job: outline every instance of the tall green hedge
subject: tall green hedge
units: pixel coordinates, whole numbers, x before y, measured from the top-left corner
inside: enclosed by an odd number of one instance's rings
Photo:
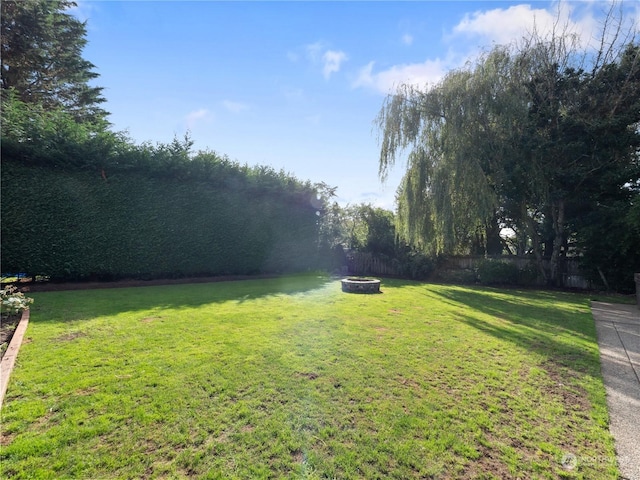
[[[220,184],[206,178],[150,175],[143,171],[114,170],[106,177],[97,169],[59,169],[3,159],[1,175],[2,254],[2,272],[49,276],[53,279],[94,279],[147,278],[265,273],[303,270],[315,267],[318,233],[316,209],[312,205],[313,189],[298,186],[294,195],[281,184],[266,188],[264,182],[257,186],[243,180],[241,169],[235,183]]]

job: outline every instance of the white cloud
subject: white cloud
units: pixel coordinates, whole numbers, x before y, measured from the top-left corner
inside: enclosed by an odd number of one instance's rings
[[[236,114],[240,113],[249,109],[249,105],[239,102],[232,101],[228,100],[224,100],[222,103],[225,108],[226,109],[231,112]]]
[[[412,45],[414,40],[413,36],[409,34],[404,34],[402,37],[402,43],[408,46]]]
[[[423,87],[428,85],[432,85],[442,79],[448,69],[444,62],[439,59],[427,60],[422,63],[396,65],[384,70],[374,73],[373,69],[375,62],[371,62],[360,70],[358,76],[352,83],[352,87],[356,88],[361,87],[371,88],[381,93],[386,94],[392,93],[400,84],[409,84]]]
[[[196,110],[189,113],[185,116],[185,121],[187,129],[191,129],[198,123],[211,120],[212,116],[208,109],[202,109]]]
[[[571,33],[577,35],[580,46],[584,48],[597,42],[602,24],[602,2],[576,4],[562,0],[554,3],[549,9],[537,8],[525,4],[467,14],[449,33],[445,33],[443,41],[449,44],[449,51],[444,59],[436,58],[427,59],[421,62],[395,65],[376,72],[373,61],[361,68],[352,84],[354,88],[364,87],[373,89],[384,94],[392,93],[399,84],[410,84],[423,87],[439,82],[449,70],[462,67],[466,62],[474,60],[481,52],[481,48],[489,47],[493,44],[507,44],[520,41],[535,31],[543,38],[552,32],[556,34]],[[636,6],[630,16],[640,16],[640,7]],[[408,44],[409,36],[405,35],[402,40]]]
[[[528,32],[532,32],[535,28],[539,31],[546,31],[554,26],[556,15],[544,9],[535,9],[528,5],[523,4],[510,7],[505,10],[500,8],[487,11],[477,11],[471,14],[466,14],[460,23],[454,27],[453,34],[472,35],[479,36],[496,43],[503,44],[519,39]]]
[[[454,27],[452,36],[472,36],[486,43],[508,44],[526,37],[534,31],[543,38],[553,33],[558,34],[569,33],[577,35],[579,45],[583,48],[593,45],[594,40],[599,37],[602,24],[603,4],[599,2],[570,3],[566,1],[554,2],[549,9],[533,8],[529,5],[518,5],[503,9],[495,9],[482,12],[478,11],[471,14],[467,14],[459,24]]]
[[[323,66],[323,75],[325,79],[329,79],[331,74],[339,71],[342,63],[347,60],[347,56],[344,52],[340,51],[327,50],[322,56]]]
[[[309,61],[314,68],[320,68],[325,79],[329,79],[333,73],[340,71],[342,64],[349,59],[347,55],[344,51],[329,49],[328,45],[323,41],[319,41],[314,43],[305,45],[297,50],[302,53],[294,51],[287,52],[287,56],[290,61],[297,62],[303,56]]]

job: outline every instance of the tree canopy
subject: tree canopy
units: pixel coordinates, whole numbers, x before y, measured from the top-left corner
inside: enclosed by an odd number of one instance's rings
[[[498,233],[508,227],[514,234],[515,253],[532,253],[537,259],[541,275],[554,285],[562,282],[562,258],[579,251],[592,259],[596,245],[587,241],[589,227],[579,219],[592,215],[607,202],[622,202],[628,208],[637,203],[640,184],[640,45],[631,38],[619,39],[617,32],[604,32],[601,47],[592,57],[579,47],[576,37],[565,32],[544,37],[535,32],[521,43],[493,48],[471,65],[448,73],[438,84],[426,89],[405,85],[385,101],[377,120],[381,133],[380,173],[383,177],[404,150],[409,149],[406,171],[398,191],[398,232],[408,240],[434,253],[499,253],[508,247]],[[617,245],[620,252],[630,249],[628,245]],[[593,263],[591,267],[602,270],[607,266]]]
[[[93,64],[82,57],[82,51],[86,43],[86,25],[66,11],[76,3],[66,0],[2,0],[1,5],[1,80],[4,102],[7,92],[13,91],[21,102],[39,106],[46,111],[61,110],[69,114],[78,122],[96,123],[104,120],[106,113],[99,105],[105,101],[101,94],[102,88],[90,84],[98,75]]]

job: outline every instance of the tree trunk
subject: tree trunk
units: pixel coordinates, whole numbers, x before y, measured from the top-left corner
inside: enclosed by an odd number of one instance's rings
[[[539,236],[536,230],[536,224],[533,218],[525,213],[524,216],[527,229],[532,242],[533,253],[534,253],[538,270],[545,284],[549,283],[549,277],[544,267],[544,262],[541,250],[541,244]]]
[[[491,255],[499,255],[503,253],[503,241],[500,235],[500,228],[498,222],[497,216],[498,215],[494,214],[492,219],[487,225],[485,230],[486,234],[486,254]]]
[[[551,207],[554,235],[552,252],[550,262],[550,276],[549,280],[551,285],[556,286],[562,286],[562,272],[559,264],[560,262],[560,256],[564,240],[565,203],[562,199],[552,203],[552,209]]]

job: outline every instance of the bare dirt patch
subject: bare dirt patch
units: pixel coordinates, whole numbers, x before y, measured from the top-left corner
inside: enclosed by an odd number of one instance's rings
[[[59,342],[66,342],[74,340],[78,338],[84,337],[88,335],[87,334],[83,332],[70,332],[57,337],[55,340]]]
[[[142,319],[141,320],[142,323],[151,323],[162,318],[161,316],[155,316],[151,317],[146,317]]]
[[[75,394],[78,396],[88,396],[93,394],[98,391],[98,387],[94,386],[92,387],[85,388],[77,390],[76,390]]]
[[[514,478],[508,467],[502,459],[499,449],[497,445],[493,447],[486,445],[477,445],[477,450],[479,454],[479,458],[468,463],[465,467],[459,478],[502,478],[500,479]],[[489,443],[494,443],[489,440],[486,441]]]
[[[317,379],[319,376],[319,374],[315,372],[294,372],[297,377],[307,378],[305,379],[313,380]]]
[[[3,446],[7,446],[11,444],[13,440],[17,435],[16,433],[9,434],[1,433],[0,436],[0,446],[5,447]]]

